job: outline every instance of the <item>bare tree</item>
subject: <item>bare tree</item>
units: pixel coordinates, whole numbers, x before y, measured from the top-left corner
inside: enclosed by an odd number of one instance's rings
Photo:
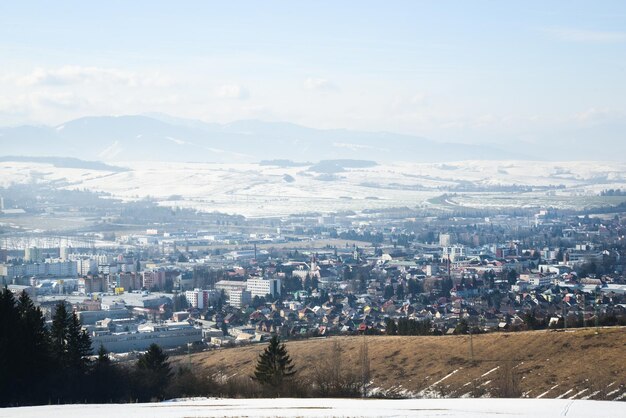
[[[359,353],[359,360],[361,384],[361,389],[362,397],[367,397],[368,389],[370,378],[370,360],[368,348],[368,342],[365,336],[363,336],[363,341]]]
[[[343,368],[343,361],[344,351],[339,341],[334,339],[325,360],[320,363],[319,367],[315,367],[312,376],[313,384],[318,396],[352,397],[357,396],[361,393],[361,381],[359,375],[348,368]]]
[[[319,396],[335,396],[340,385],[342,366],[342,349],[339,341],[335,339],[332,342],[331,348],[328,352],[326,357],[319,366],[313,369],[313,379],[314,385],[319,393]]]
[[[500,364],[496,377],[494,380],[495,391],[493,395],[500,398],[517,398],[521,397],[520,381],[521,381],[519,374],[515,369],[511,360],[506,360]]]

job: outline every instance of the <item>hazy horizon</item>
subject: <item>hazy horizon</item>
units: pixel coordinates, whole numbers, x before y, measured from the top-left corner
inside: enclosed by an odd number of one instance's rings
[[[85,116],[160,113],[207,122],[224,123],[240,120],[284,121],[318,129],[343,129],[408,134],[439,142],[474,144],[516,142],[533,145],[581,144],[601,139],[606,144],[620,144],[626,124],[625,84],[626,48],[626,4],[619,2],[569,2],[502,4],[487,2],[396,2],[384,5],[368,2],[290,4],[281,2],[187,3],[146,2],[94,4],[60,2],[45,8],[31,1],[0,5],[0,51],[4,60],[0,76],[0,127],[33,124],[56,125]]]

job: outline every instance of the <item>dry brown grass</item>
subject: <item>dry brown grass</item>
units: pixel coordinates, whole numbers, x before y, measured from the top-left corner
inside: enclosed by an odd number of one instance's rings
[[[422,337],[384,336],[360,336],[305,340],[287,342],[287,347],[299,371],[297,375],[302,381],[312,375],[313,369],[329,363],[322,361],[327,354],[332,353],[332,341],[336,338],[340,343],[344,354],[343,367],[356,368],[363,337],[368,339],[372,383],[370,388],[379,388],[387,393],[402,396],[432,396],[439,394],[453,397],[495,395],[499,392],[495,385],[502,380],[498,370],[514,370],[522,396],[552,398],[560,396],[582,398],[591,395],[590,399],[615,399],[626,391],[626,328],[602,328],[598,330],[587,328],[563,332],[543,331],[473,335],[473,361],[470,357],[469,336]],[[252,374],[257,356],[264,349],[265,343],[250,346],[193,354],[191,360],[193,369],[206,373],[220,372],[225,376],[248,376]],[[172,359],[175,364],[189,361],[186,356]]]

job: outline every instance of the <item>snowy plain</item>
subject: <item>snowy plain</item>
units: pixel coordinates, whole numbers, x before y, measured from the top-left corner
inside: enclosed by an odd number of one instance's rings
[[[581,206],[605,189],[626,189],[626,164],[619,162],[605,162],[473,161],[442,163],[397,163],[358,168],[346,168],[335,173],[320,173],[308,166],[286,167],[254,164],[183,163],[145,162],[123,163],[128,170],[117,172],[93,169],[57,167],[49,163],[7,161],[0,163],[0,188],[14,184],[44,183],[56,188],[88,190],[108,193],[123,200],[135,200],[148,197],[156,199],[161,205],[252,216],[277,216],[308,212],[332,212],[349,210],[380,209],[395,207],[427,207],[432,204],[432,199],[445,193],[459,193],[450,203],[473,207],[520,207],[535,205],[543,200],[552,205]],[[507,187],[522,187],[534,190],[510,191]]]
[[[354,399],[234,399],[202,398],[196,399],[167,401],[161,403],[45,406],[0,409],[0,417],[33,418],[61,417],[66,418],[93,418],[124,417],[130,418],[235,417],[399,417],[404,416],[427,417],[461,417],[468,418],[491,417],[556,417],[560,416],[575,417],[626,417],[626,402],[620,402],[553,399],[428,399],[406,400]]]

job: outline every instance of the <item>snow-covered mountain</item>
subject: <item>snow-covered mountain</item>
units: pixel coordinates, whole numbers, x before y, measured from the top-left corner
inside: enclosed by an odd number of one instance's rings
[[[404,161],[453,161],[471,159],[494,159],[525,158],[524,152],[514,152],[505,147],[479,146],[436,142],[420,137],[382,132],[361,132],[346,130],[319,130],[288,123],[245,120],[221,125],[177,118],[159,114],[148,116],[86,117],[70,121],[55,127],[39,126],[25,126],[0,129],[1,155],[38,156],[71,156],[88,160],[119,161],[141,161],[254,162],[269,159],[290,159],[300,161],[314,161],[343,158],[375,160],[381,162]]]

